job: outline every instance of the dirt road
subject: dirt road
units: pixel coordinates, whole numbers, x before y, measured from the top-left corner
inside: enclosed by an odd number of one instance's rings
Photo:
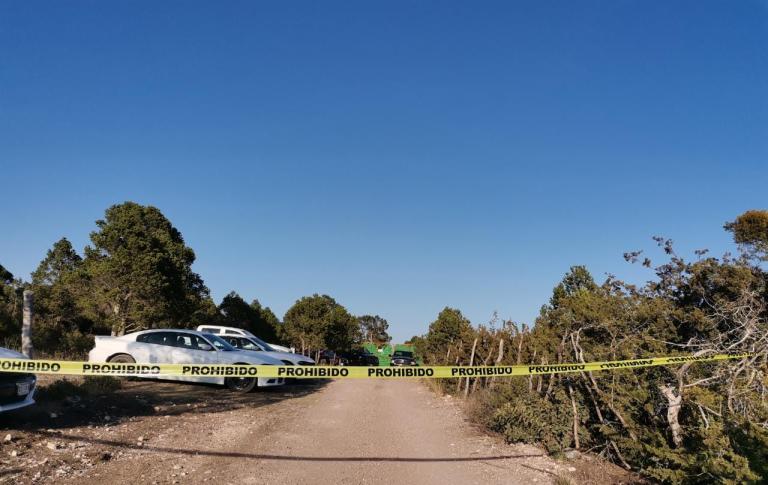
[[[459,407],[452,399],[438,397],[417,381],[347,380],[304,384],[239,396],[214,388],[155,382],[131,383],[116,396],[120,403],[140,399],[148,410],[143,416],[119,415],[121,406],[112,404],[94,413],[89,425],[67,425],[41,430],[39,423],[29,422],[18,439],[3,444],[3,451],[21,450],[19,457],[0,460],[0,483],[68,483],[80,485],[103,483],[230,483],[234,484],[365,483],[485,484],[552,483],[556,476],[573,476],[576,470],[568,461],[556,462],[534,447],[504,444],[467,424]],[[150,390],[156,401],[148,402]]]
[[[469,429],[455,406],[436,399],[430,391],[414,381],[335,381],[321,392],[299,415],[280,420],[274,430],[259,440],[243,440],[243,446],[254,449],[256,457],[245,464],[237,460],[226,460],[224,476],[237,477],[236,483],[307,483],[315,481],[330,483],[378,483],[467,484],[548,482],[552,480],[547,470],[553,470],[556,465],[534,448],[510,448]]]

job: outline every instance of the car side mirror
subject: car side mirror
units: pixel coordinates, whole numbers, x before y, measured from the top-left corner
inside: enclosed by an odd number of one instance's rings
[[[205,351],[209,351],[213,350],[213,347],[211,345],[205,344],[200,344],[199,346],[199,350]]]

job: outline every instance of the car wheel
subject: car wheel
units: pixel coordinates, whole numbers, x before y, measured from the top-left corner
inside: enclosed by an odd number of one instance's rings
[[[131,356],[127,354],[120,354],[113,356],[107,361],[110,363],[136,363],[135,359]]]
[[[257,378],[225,378],[225,384],[228,389],[232,391],[242,393],[246,393],[250,392],[257,387]]]

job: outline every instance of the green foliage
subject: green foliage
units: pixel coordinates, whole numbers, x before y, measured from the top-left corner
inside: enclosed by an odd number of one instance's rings
[[[573,266],[565,276],[560,284],[555,287],[550,302],[551,307],[556,308],[560,306],[562,300],[567,297],[572,296],[580,292],[589,292],[594,291],[597,287],[592,276],[585,266]]]
[[[733,233],[734,241],[745,246],[751,252],[757,255],[764,260],[768,259],[768,211],[764,210],[750,210],[737,217],[735,221],[724,224],[725,229]]]
[[[196,255],[184,242],[182,235],[157,208],[128,202],[110,207],[106,212],[104,219],[97,221],[98,230],[91,233],[92,246],[86,247],[84,264],[90,295],[83,300],[92,318],[108,322],[114,334],[156,327],[176,327],[189,325],[188,317],[201,307],[208,298],[208,291],[199,275],[191,270]]]
[[[0,265],[0,283],[3,284],[7,284],[5,285],[12,283],[13,279],[14,279],[13,274],[9,271],[1,264]]]
[[[473,337],[473,332],[470,321],[462,314],[460,310],[446,307],[439,314],[437,319],[429,325],[429,331],[426,336],[423,348],[423,356],[426,362],[430,363],[439,362],[441,357],[447,353],[446,350],[450,346],[455,345],[461,350],[467,343],[471,344]]]
[[[768,274],[752,261],[761,238],[761,223],[750,216],[731,230],[741,231],[736,240],[745,246],[742,258],[701,258],[689,263],[675,254],[671,240],[654,238],[670,260],[655,268],[658,278],[639,288],[611,278],[598,286],[586,268],[575,265],[554,288],[549,304],[543,307],[533,330],[506,322],[500,326],[471,328],[457,310],[444,310],[423,337],[415,337],[410,341],[434,364],[466,363],[467,343],[477,341],[475,364],[492,362],[499,340],[505,340],[503,364],[612,360],[695,353],[753,352],[752,358],[733,361],[561,376],[534,376],[503,381],[473,379],[470,383],[446,384],[448,389],[481,389],[473,397],[474,418],[512,442],[540,443],[551,452],[578,445],[631,466],[656,482],[681,484],[716,483],[752,483],[768,479],[768,404],[764,398],[768,393]],[[629,253],[629,260],[636,260],[640,252]]]
[[[357,319],[350,314],[345,308],[328,295],[315,295],[299,299],[286,313],[283,320],[283,327],[285,338],[297,348],[303,352],[307,349],[318,349],[325,348],[337,351],[349,350],[361,341],[360,328]]]
[[[387,320],[377,315],[365,315],[357,317],[360,327],[360,332],[364,341],[376,343],[376,345],[380,345],[389,342],[391,338],[387,331],[389,327]]]
[[[45,355],[65,355],[73,357],[82,357],[93,345],[93,338],[90,334],[94,332],[94,322],[85,316],[78,300],[88,294],[83,289],[82,259],[65,237],[54,244],[38,267],[32,274],[32,281],[30,288],[35,294],[34,310],[35,318],[33,336],[33,346]]]
[[[263,308],[258,300],[254,300],[249,306],[237,293],[233,291],[224,297],[218,308],[219,315],[218,319],[220,324],[230,326],[241,328],[249,331],[263,339],[269,341],[273,341],[277,340],[278,324],[276,317],[268,307]]]
[[[22,311],[22,295],[24,284],[19,280],[14,279],[13,274],[0,264],[0,337],[15,343],[18,340],[21,327]]]
[[[481,418],[488,428],[503,435],[508,442],[518,442],[541,445],[549,452],[561,451],[571,446],[572,434],[570,404],[562,389],[549,398],[544,398],[537,394],[529,391],[527,382],[519,379],[506,382],[494,390],[495,392],[486,396],[488,400],[485,416]]]

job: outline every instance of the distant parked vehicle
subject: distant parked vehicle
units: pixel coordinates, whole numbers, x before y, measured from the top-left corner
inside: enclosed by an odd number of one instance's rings
[[[409,351],[404,351],[398,350],[393,353],[390,362],[391,366],[418,366],[418,364],[414,357],[413,353]]]
[[[326,349],[318,351],[318,361],[317,361],[319,365],[335,365],[339,363],[339,357],[335,352],[331,350]]]
[[[252,333],[246,330],[234,327],[214,325],[201,325],[196,328],[196,330],[221,336],[241,336],[248,337],[256,342],[258,342],[259,346],[268,348],[272,351],[291,353],[295,353],[295,349],[263,341]]]
[[[27,373],[18,373],[0,372],[0,412],[4,412],[20,408],[34,404],[34,395],[36,388],[36,375]],[[11,359],[29,359],[24,355],[12,350],[0,347],[0,358]]]
[[[284,365],[299,365],[308,366],[315,365],[315,361],[308,357],[298,354],[275,351],[269,345],[265,345],[262,341],[254,337],[225,335],[218,336],[240,351],[241,350],[259,352],[264,355],[280,360]]]
[[[356,349],[352,351],[340,354],[339,359],[340,360],[339,365],[357,366],[379,366],[379,358],[365,349]]]
[[[191,330],[158,329],[137,332],[118,337],[95,337],[95,347],[89,353],[89,362],[132,363],[214,364],[283,365],[281,361],[268,356],[252,352],[239,351],[218,336]],[[257,387],[270,387],[284,384],[284,378],[258,378],[190,376],[164,376],[163,379],[224,385],[233,391],[248,392]]]

